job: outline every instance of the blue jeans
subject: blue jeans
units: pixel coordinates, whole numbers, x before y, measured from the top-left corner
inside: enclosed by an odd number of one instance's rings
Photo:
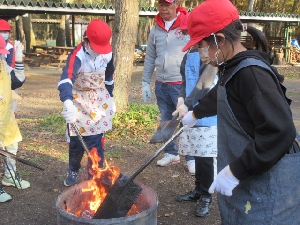
[[[81,167],[81,161],[83,157],[83,155],[85,151],[80,141],[77,136],[70,136],[69,153],[69,168],[71,171],[78,172]],[[104,135],[102,134],[96,134],[98,135],[87,136],[83,136],[83,138],[90,151],[92,148],[96,148],[98,153],[98,156],[102,158],[101,159],[98,165],[100,169],[101,168],[103,167],[104,157],[104,148],[103,150],[104,144]],[[89,158],[87,167],[88,171],[91,169],[92,169],[91,165],[91,161]],[[90,180],[91,176],[92,175],[88,172],[89,178]]]
[[[176,107],[181,86],[181,84],[177,84],[171,85],[156,81],[155,84],[155,93],[157,100],[157,104],[161,114],[161,122],[171,120],[172,118],[172,114],[176,109]],[[165,153],[168,153],[174,155],[178,155],[178,150],[177,139],[176,139],[165,149]]]

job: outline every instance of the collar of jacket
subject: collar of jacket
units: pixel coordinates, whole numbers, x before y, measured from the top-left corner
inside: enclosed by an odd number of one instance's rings
[[[180,21],[182,16],[186,15],[188,13],[186,9],[184,7],[180,7],[180,6],[176,8],[176,13],[180,12],[180,13],[177,17],[177,18],[170,28],[169,31],[166,31],[165,28],[164,20],[162,18],[160,14],[159,12],[155,17],[155,20],[158,26],[165,30],[166,32],[169,32],[171,30],[172,30],[180,26]]]

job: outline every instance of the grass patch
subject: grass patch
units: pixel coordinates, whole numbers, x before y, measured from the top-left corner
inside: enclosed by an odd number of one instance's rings
[[[116,152],[105,152],[105,157],[108,158],[122,158],[123,157],[122,152],[118,151]]]
[[[31,174],[31,172],[27,170],[22,170],[18,169],[17,174],[22,177],[23,176],[27,176]]]
[[[69,160],[69,153],[68,152],[64,153],[62,152],[58,154],[57,157],[57,158],[63,162],[67,163]]]
[[[300,74],[298,73],[287,73],[283,74],[285,79],[300,79]]]
[[[148,138],[149,133],[153,133],[157,127],[158,118],[159,114],[159,110],[156,104],[150,104],[144,105],[146,104],[131,103],[128,111],[116,114],[113,119],[113,129],[105,134],[110,140],[123,140],[132,144],[140,144],[147,135]]]
[[[149,138],[150,134],[154,133],[157,127],[159,112],[158,108],[156,104],[147,104],[131,103],[128,111],[116,114],[113,119],[113,129],[106,133],[106,136],[109,140],[119,142],[128,145],[133,145],[142,148]],[[62,115],[54,113],[43,118],[33,119],[20,119],[19,123],[25,141],[31,142],[25,149],[30,150],[38,150],[44,153],[49,150],[49,146],[47,143],[33,142],[30,141],[34,138],[42,138],[44,134],[47,137],[52,139],[56,136],[63,137],[65,136],[66,123]],[[120,158],[123,156],[119,153],[108,153],[113,158]],[[64,155],[61,155],[61,160],[66,161],[68,160],[68,154]]]
[[[53,113],[43,118],[33,119],[29,119],[23,118],[19,120],[20,122],[20,127],[22,127],[22,134],[26,136],[30,135],[33,132],[48,132],[57,135],[63,135],[65,134],[66,124],[64,119],[62,115],[60,114]]]

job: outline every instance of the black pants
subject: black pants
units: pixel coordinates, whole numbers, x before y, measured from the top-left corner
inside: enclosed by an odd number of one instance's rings
[[[211,195],[208,191],[214,179],[214,158],[212,157],[195,157],[195,190],[200,191],[201,191],[202,194],[207,196],[211,196]]]

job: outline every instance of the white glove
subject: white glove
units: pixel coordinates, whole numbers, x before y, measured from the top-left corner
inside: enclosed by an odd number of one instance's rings
[[[181,121],[183,125],[184,129],[182,130],[187,131],[189,128],[193,127],[196,123],[198,119],[193,115],[193,111],[189,111],[182,119]]]
[[[151,100],[152,96],[151,93],[150,84],[144,81],[142,81],[142,89],[144,102],[148,102],[146,101]]]
[[[211,195],[214,191],[215,190],[223,195],[230,196],[232,196],[232,192],[235,187],[239,184],[239,180],[231,173],[229,165],[227,165],[224,169],[219,172],[216,178],[212,184],[209,189],[209,193],[211,193]]]
[[[69,100],[64,101],[64,109],[61,114],[63,115],[65,120],[66,120],[67,123],[75,123],[78,115],[78,111],[76,107],[74,106],[73,101],[72,101],[68,99]]]
[[[174,116],[178,114],[179,112],[179,114],[178,118],[182,118],[183,117],[187,114],[188,110],[188,108],[184,103],[180,105],[172,114]]]
[[[177,104],[176,109],[178,109],[180,105],[184,104],[184,98],[183,97],[179,97],[178,100]]]
[[[14,45],[15,55],[15,61],[18,62],[22,62],[23,60],[23,51],[24,47],[20,41],[16,40],[15,41]]]

